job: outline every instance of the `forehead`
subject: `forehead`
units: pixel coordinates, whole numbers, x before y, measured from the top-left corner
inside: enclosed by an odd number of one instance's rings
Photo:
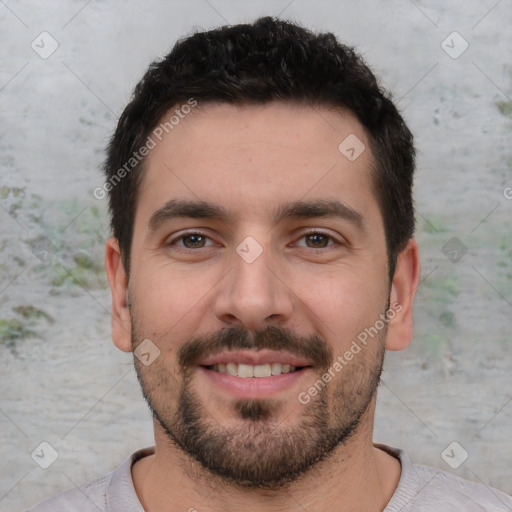
[[[235,216],[270,219],[277,205],[304,199],[344,199],[343,203],[366,209],[377,206],[373,195],[370,171],[373,161],[367,134],[355,116],[348,111],[323,107],[311,107],[295,104],[274,102],[263,105],[238,106],[212,103],[196,107],[163,135],[148,155],[138,197],[137,219],[142,217],[147,223],[152,213],[170,200],[184,198],[222,205]]]

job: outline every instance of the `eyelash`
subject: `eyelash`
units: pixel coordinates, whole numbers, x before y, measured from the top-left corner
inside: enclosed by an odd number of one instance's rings
[[[322,235],[328,238],[334,242],[334,243],[325,247],[313,248],[315,247],[305,247],[303,248],[314,250],[325,250],[335,245],[344,245],[332,235],[317,229],[304,232],[298,239],[302,239],[305,237],[316,234]],[[208,239],[211,237],[200,231],[191,230],[183,233],[177,237],[174,238],[164,244],[167,246],[171,246],[175,244],[175,242],[182,240],[187,237],[193,235],[198,235]],[[197,251],[201,249],[205,249],[208,247],[200,247],[196,249],[177,246],[178,250],[187,251]]]

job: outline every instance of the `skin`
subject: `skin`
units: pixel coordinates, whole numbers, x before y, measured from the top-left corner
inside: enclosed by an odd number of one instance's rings
[[[137,372],[159,411],[170,421],[179,408],[179,390],[186,386],[193,395],[202,426],[241,435],[232,442],[241,461],[253,454],[256,444],[245,454],[241,436],[250,441],[263,432],[281,435],[295,431],[320,398],[313,396],[308,408],[296,399],[324,373],[317,367],[310,370],[291,388],[277,393],[269,416],[257,421],[241,417],[234,398],[221,391],[195,370],[186,383],[178,362],[180,350],[196,337],[208,338],[224,328],[237,328],[254,335],[271,326],[288,330],[296,340],[315,335],[333,358],[344,354],[363,329],[373,326],[388,304],[400,303],[402,309],[389,320],[386,328],[325,386],[323,415],[333,432],[345,420],[349,410],[380,365],[381,350],[402,350],[410,344],[413,334],[412,306],[420,272],[417,242],[412,238],[399,256],[393,282],[389,284],[383,219],[373,192],[369,169],[374,162],[365,131],[351,112],[278,103],[261,106],[202,105],[180,122],[148,155],[136,212],[129,281],[124,270],[117,241],[111,237],[106,244],[105,263],[112,294],[112,334],[115,345],[127,353],[147,337],[158,346],[161,355],[149,366],[138,364]],[[400,479],[400,461],[373,446],[372,437],[376,395],[372,395],[354,433],[296,479],[278,488],[245,488],[211,472],[173,443],[159,421],[155,421],[155,454],[139,460],[132,469],[135,488],[144,509],[153,512],[168,510],[171,503],[203,512],[221,510],[335,510],[342,502],[345,510],[383,511]],[[276,225],[270,216],[277,204],[299,200],[337,199],[363,215],[364,231],[346,219],[332,218],[287,219]],[[185,218],[169,220],[151,234],[147,221],[169,199],[205,200],[229,208],[234,216],[227,221]],[[352,163],[339,152],[338,144],[353,133],[366,145],[366,150]],[[254,238],[263,249],[260,257],[248,264],[235,250],[248,235]],[[192,227],[208,238],[200,250],[179,236]],[[304,234],[312,228],[333,237],[316,249]],[[256,452],[259,457],[271,457],[276,444],[271,451]]]

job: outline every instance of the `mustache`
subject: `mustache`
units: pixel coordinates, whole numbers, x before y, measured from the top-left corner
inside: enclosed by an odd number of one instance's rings
[[[314,365],[325,371],[332,366],[334,359],[333,351],[328,344],[316,335],[302,336],[297,336],[290,330],[286,328],[280,328],[269,326],[263,330],[257,332],[251,337],[248,331],[240,327],[224,328],[210,335],[205,335],[194,338],[183,345],[178,353],[178,362],[183,372],[189,368],[197,365],[199,361],[211,355],[228,350],[254,349],[259,350],[265,349],[286,351],[294,355],[306,358]]]

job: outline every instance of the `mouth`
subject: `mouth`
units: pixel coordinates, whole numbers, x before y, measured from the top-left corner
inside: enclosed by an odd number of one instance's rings
[[[306,368],[310,368],[310,365],[302,366],[297,366],[285,363],[275,362],[257,365],[253,365],[233,362],[221,363],[209,365],[200,365],[205,369],[220,373],[242,378],[263,378],[298,372]]]
[[[309,374],[313,372],[313,365],[307,360],[285,352],[266,350],[257,351],[253,350],[245,350],[241,351],[230,351],[212,356],[200,362],[197,368],[199,377],[203,382],[206,389],[211,389],[234,398],[257,399],[268,398],[284,392],[291,393],[294,389],[298,392],[304,388],[310,379]]]

